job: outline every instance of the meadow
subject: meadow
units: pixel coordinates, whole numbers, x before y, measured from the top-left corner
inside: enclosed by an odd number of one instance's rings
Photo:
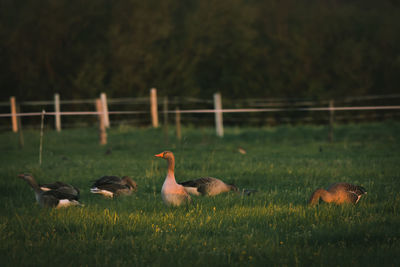
[[[183,140],[176,140],[171,128],[167,144],[162,129],[138,128],[120,126],[108,130],[108,146],[99,146],[96,128],[68,129],[58,133],[50,129],[44,131],[43,162],[39,166],[39,132],[35,130],[24,130],[24,148],[18,146],[18,135],[10,132],[0,133],[0,246],[1,266],[240,266],[400,266],[400,122],[336,125],[334,143],[327,142],[328,131],[325,126],[285,126],[254,128],[226,128],[224,138],[216,137],[213,128],[182,128]],[[152,156],[165,150],[173,151],[176,158],[175,176],[178,182],[206,176],[212,176],[237,185],[240,189],[258,189],[257,193],[251,196],[229,193],[213,197],[193,197],[193,204],[187,207],[169,208],[162,203],[160,192],[167,170],[166,162]],[[33,191],[17,174],[31,172],[38,181],[44,183],[58,180],[70,183],[81,189],[81,201],[85,206],[60,209],[45,209],[36,204]],[[335,205],[323,203],[310,208],[306,203],[314,190],[340,181],[361,185],[369,191],[357,205]],[[88,192],[92,181],[104,175],[130,175],[139,185],[138,193],[110,200]],[[246,154],[239,153],[239,148],[245,149]]]

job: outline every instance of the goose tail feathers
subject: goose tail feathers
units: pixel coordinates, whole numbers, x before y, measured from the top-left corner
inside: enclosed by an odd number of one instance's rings
[[[101,193],[102,190],[101,190],[96,187],[94,187],[90,189],[90,192],[93,193]]]

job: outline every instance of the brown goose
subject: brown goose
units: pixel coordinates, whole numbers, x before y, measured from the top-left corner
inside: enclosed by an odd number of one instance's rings
[[[190,195],[186,191],[184,187],[176,182],[174,174],[175,160],[173,153],[169,151],[165,151],[161,153],[154,156],[165,159],[166,159],[168,163],[168,169],[166,178],[162,187],[161,194],[163,200],[166,205],[171,206],[179,206],[183,204],[187,204],[191,202]]]
[[[238,192],[238,188],[235,185],[231,184],[227,184],[222,181],[219,179],[211,177],[204,177],[206,178],[201,178],[180,183],[179,184],[185,187],[185,190],[189,193],[194,195],[213,196],[218,195],[218,194],[231,191]]]
[[[17,176],[24,180],[33,188],[37,202],[43,207],[53,207],[58,208],[71,206],[78,205],[82,205],[78,201],[78,196],[73,194],[69,194],[69,193],[62,190],[61,191],[55,190],[57,189],[45,191],[41,189],[32,175],[28,174],[21,174]]]
[[[350,183],[335,183],[328,187],[327,190],[321,188],[316,190],[313,192],[309,201],[309,205],[314,205],[319,203],[320,197],[324,202],[331,203],[341,204],[346,203],[351,203],[356,204],[359,200],[363,194],[367,194],[366,190],[362,186],[349,184]]]
[[[121,178],[114,176],[103,176],[94,182],[90,190],[92,194],[93,193],[98,194],[102,194],[103,196],[111,198],[123,195],[130,195],[133,191],[137,191],[137,186],[136,182],[129,177],[125,176]]]

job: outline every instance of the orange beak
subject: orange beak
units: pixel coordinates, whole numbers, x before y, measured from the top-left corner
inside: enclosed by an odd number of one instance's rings
[[[163,152],[155,155],[153,156],[161,158],[163,157]]]

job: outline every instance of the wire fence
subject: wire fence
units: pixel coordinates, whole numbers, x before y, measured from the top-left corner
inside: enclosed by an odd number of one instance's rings
[[[353,97],[331,100],[319,100],[299,98],[269,98],[237,99],[221,98],[221,108],[216,108],[215,99],[202,99],[190,97],[156,97],[124,98],[112,98],[106,99],[105,110],[96,110],[96,99],[60,100],[35,101],[25,101],[17,102],[14,97],[15,108],[13,113],[12,102],[0,102],[0,126],[2,130],[11,130],[11,124],[17,124],[16,117],[20,124],[28,127],[37,128],[43,110],[45,110],[46,124],[55,124],[54,128],[61,127],[56,125],[57,117],[63,128],[97,125],[99,116],[107,116],[111,125],[128,124],[134,126],[152,125],[156,127],[154,120],[160,116],[165,116],[163,123],[172,121],[173,115],[179,112],[183,124],[188,124],[209,126],[215,124],[217,115],[223,115],[223,125],[243,125],[250,126],[273,125],[284,123],[306,123],[325,124],[331,121],[333,115],[335,122],[352,122],[400,118],[400,107],[399,102],[400,94],[392,94],[390,95],[376,95]]]

